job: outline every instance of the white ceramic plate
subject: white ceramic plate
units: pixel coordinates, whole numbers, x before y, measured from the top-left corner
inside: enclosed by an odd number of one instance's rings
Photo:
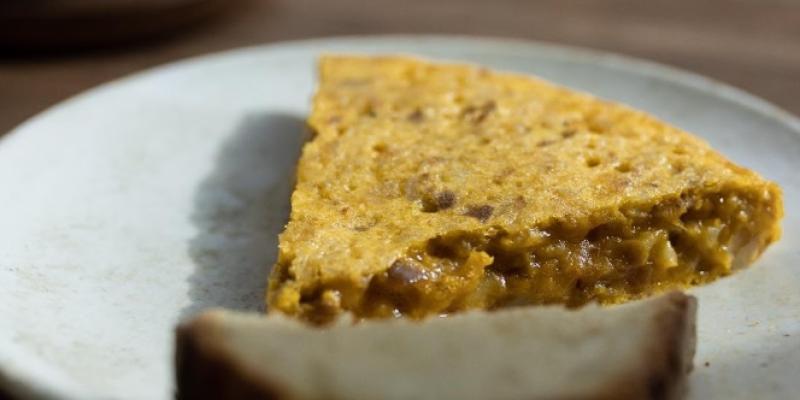
[[[463,60],[501,69],[537,74],[550,80],[641,108],[705,138],[729,157],[779,182],[785,190],[785,235],[752,269],[700,289],[699,347],[691,383],[692,398],[791,398],[800,391],[800,236],[798,206],[800,179],[800,124],[795,118],[750,95],[700,77],[653,64],[607,54],[534,43],[452,37],[378,37],[306,41],[243,49],[168,65],[99,87],[61,104],[23,124],[0,142],[0,370],[16,391],[24,387],[40,395],[70,398],[171,398],[173,329],[177,322],[211,305],[250,310],[260,308],[266,271],[275,254],[276,238],[287,216],[291,173],[302,142],[300,134],[314,84],[314,58],[328,52],[409,53],[440,59]]]

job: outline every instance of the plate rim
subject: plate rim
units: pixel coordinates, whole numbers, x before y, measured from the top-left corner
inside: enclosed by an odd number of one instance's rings
[[[785,127],[800,137],[800,117],[760,97],[729,84],[677,67],[633,56],[603,50],[536,40],[495,36],[439,34],[379,34],[375,35],[348,35],[297,39],[256,44],[182,58],[153,66],[116,78],[89,88],[62,100],[25,119],[10,130],[0,136],[0,148],[24,136],[25,132],[50,115],[68,107],[73,104],[118,88],[136,80],[171,69],[254,53],[310,49],[350,43],[405,42],[427,42],[442,45],[473,45],[504,53],[519,51],[523,54],[537,53],[548,58],[576,60],[583,63],[603,65],[625,73],[636,73],[643,77],[660,79],[687,88],[709,94],[720,99],[743,107]],[[8,388],[16,393],[53,398],[79,398],[84,395],[93,395],[71,378],[66,381],[36,378],[29,368],[25,372],[16,369],[10,370],[0,365],[0,382],[12,384]],[[62,372],[54,367],[53,372]]]

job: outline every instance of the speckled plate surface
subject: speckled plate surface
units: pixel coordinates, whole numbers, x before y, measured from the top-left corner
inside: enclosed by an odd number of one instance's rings
[[[63,103],[23,124],[0,141],[0,381],[5,381],[5,391],[60,398],[171,398],[172,389],[172,333],[177,322],[209,306],[259,310],[267,266],[275,255],[276,237],[287,217],[292,169],[302,143],[303,120],[314,84],[314,57],[325,52],[409,53],[440,59],[471,61],[504,70],[533,73],[562,84],[644,109],[667,121],[702,136],[729,157],[780,183],[785,190],[785,235],[752,269],[694,291],[700,300],[699,345],[690,398],[792,398],[800,392],[800,236],[800,121],[751,95],[694,75],[641,61],[595,52],[527,42],[455,37],[393,36],[305,41],[242,49],[167,65],[101,86]]]

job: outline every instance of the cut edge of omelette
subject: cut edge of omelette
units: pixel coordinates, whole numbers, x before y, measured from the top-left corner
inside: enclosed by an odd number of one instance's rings
[[[462,205],[461,212],[478,222],[407,243],[394,260],[370,271],[339,269],[341,273],[330,276],[318,271],[309,275],[284,248],[294,237],[282,234],[279,259],[271,275],[267,299],[269,308],[314,322],[327,322],[343,311],[348,311],[360,318],[403,316],[418,318],[476,308],[489,309],[522,304],[564,304],[578,306],[588,302],[617,303],[671,289],[707,283],[752,263],[768,245],[780,237],[779,221],[783,213],[780,187],[714,153],[715,166],[732,171],[731,178],[687,186],[684,190],[667,193],[617,206],[592,208],[584,212],[541,219],[528,225],[505,225],[494,218],[491,207]],[[315,140],[334,142],[342,139],[330,135],[320,121],[330,120],[329,107],[318,92],[310,122],[319,134]],[[420,64],[432,69],[438,67],[414,59],[386,57],[375,58],[327,57],[321,62],[327,66],[338,62]],[[431,211],[452,206],[452,193],[440,192],[413,199],[414,205]],[[498,79],[528,79],[538,85],[550,85],[537,79],[480,70],[481,76],[492,75]],[[602,102],[622,112],[646,117],[650,123],[664,124],[651,117],[623,106]],[[708,147],[703,141],[678,131],[689,144]],[[295,219],[295,199],[293,195],[293,215],[286,232],[304,223]],[[601,102],[588,96],[558,88],[583,101]],[[301,165],[320,155],[305,150]],[[337,78],[329,70],[323,77],[323,86]],[[443,69],[472,67],[442,65]],[[365,110],[374,118],[375,110]],[[414,110],[407,119],[416,118]],[[304,202],[302,207],[314,206]]]

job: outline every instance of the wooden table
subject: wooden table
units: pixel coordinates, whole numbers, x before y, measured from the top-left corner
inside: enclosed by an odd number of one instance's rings
[[[703,1],[647,0],[578,0],[574,1],[548,0],[533,1],[515,0],[494,1],[480,0],[240,0],[229,12],[179,34],[118,47],[51,54],[20,54],[0,49],[0,135],[54,103],[101,83],[149,67],[189,56],[249,45],[292,39],[339,35],[391,33],[452,33],[525,38],[613,51],[649,59],[683,68],[727,82],[767,99],[796,114],[800,114],[800,2],[792,0],[707,0]]]

